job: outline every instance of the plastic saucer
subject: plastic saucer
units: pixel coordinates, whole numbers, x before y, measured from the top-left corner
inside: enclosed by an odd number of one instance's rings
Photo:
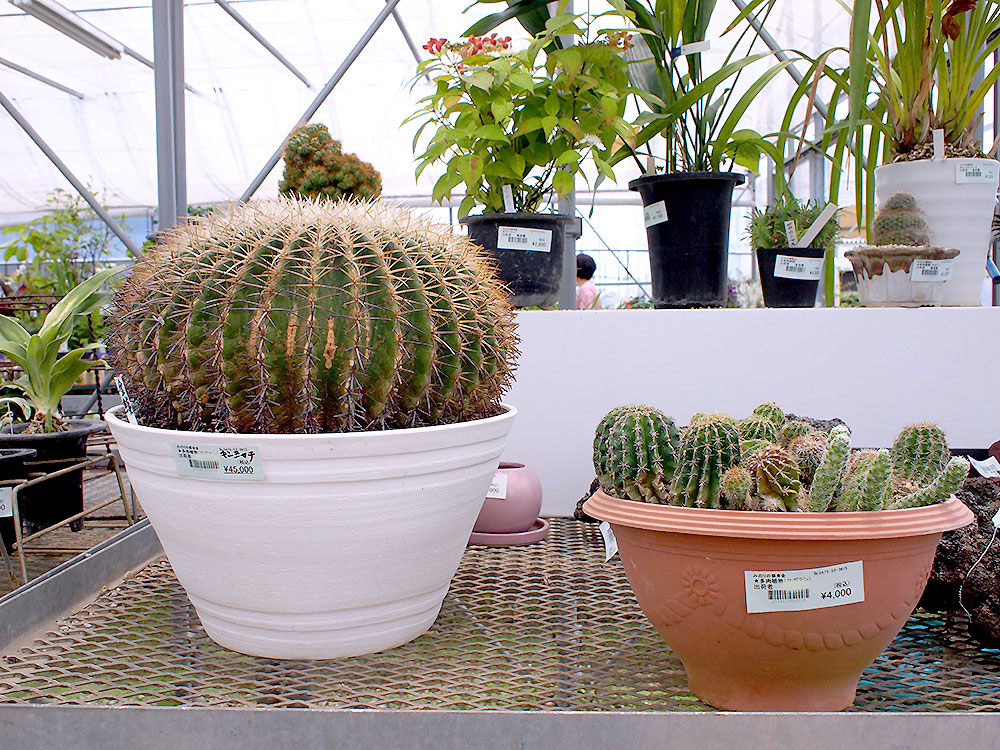
[[[545,539],[549,529],[549,522],[539,517],[528,531],[513,533],[494,533],[474,532],[470,535],[469,544],[492,546],[515,546],[531,544]]]

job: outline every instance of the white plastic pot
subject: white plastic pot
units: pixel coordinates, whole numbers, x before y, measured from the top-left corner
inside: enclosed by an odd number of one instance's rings
[[[336,658],[376,652],[406,643],[425,632],[434,623],[488,489],[516,411],[510,406],[500,416],[452,425],[378,432],[308,435],[265,435],[182,432],[132,425],[110,410],[105,417],[119,447],[135,492],[209,636],[220,645],[248,654],[276,658]],[[203,470],[189,467],[190,447],[202,448],[197,466],[210,465],[211,450],[242,449],[243,460],[253,450],[252,469],[260,478],[249,478],[245,462],[229,479],[180,476]]]
[[[940,304],[948,306],[978,306],[990,238],[991,223],[997,198],[998,162],[990,159],[945,159],[940,161],[922,160],[881,165],[875,170],[876,200],[880,205],[894,192],[904,190],[913,194],[926,217],[930,231],[930,246],[959,249],[950,279],[942,286]]]

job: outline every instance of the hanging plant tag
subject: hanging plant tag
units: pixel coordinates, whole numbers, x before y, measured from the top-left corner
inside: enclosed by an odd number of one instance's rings
[[[933,159],[936,161],[944,160],[946,156],[945,148],[944,129],[934,129],[932,132]]]
[[[988,459],[981,461],[968,457],[967,458],[975,469],[981,476],[991,478],[1000,477],[1000,464],[995,457],[990,456]]]
[[[668,221],[668,216],[664,201],[659,201],[643,208],[644,218],[645,228]]]
[[[243,481],[264,479],[264,472],[259,457],[259,449],[255,447],[233,447],[201,446],[193,444],[173,444],[176,470],[179,476]]]
[[[511,249],[544,252],[549,252],[551,246],[552,230],[499,226],[497,249]]]
[[[610,561],[614,555],[618,553],[618,547],[616,539],[609,523],[605,521],[598,525],[604,541],[605,551],[605,562]]]
[[[0,488],[0,518],[7,518],[13,516],[13,487],[5,486]]]
[[[515,213],[515,207],[511,185],[503,185],[501,189],[504,203],[505,213]]]
[[[793,248],[799,246],[798,236],[796,226],[794,220],[788,220],[784,222],[784,227],[788,244],[788,246]]]
[[[486,497],[501,500],[507,500],[507,492],[508,476],[498,471],[494,476],[488,491]]]
[[[985,162],[967,161],[958,161],[956,165],[955,184],[970,184],[979,183],[992,184],[997,182],[998,178],[998,169],[1000,165],[994,161]]]
[[[954,263],[954,259],[933,260],[925,259],[915,259],[912,264],[910,278],[914,282],[923,282],[946,281],[951,277]]]
[[[817,280],[821,278],[823,262],[823,258],[808,258],[778,254],[775,259],[774,274],[775,278],[783,278],[801,280]]]
[[[127,417],[129,422],[135,425],[139,424],[135,415],[135,410],[131,399],[128,393],[121,375],[114,377],[114,381]]]
[[[745,571],[745,582],[747,613],[811,610],[865,601],[863,566],[862,560],[821,568],[781,571]]]

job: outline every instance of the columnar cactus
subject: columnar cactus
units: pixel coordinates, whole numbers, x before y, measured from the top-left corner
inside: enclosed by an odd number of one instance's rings
[[[646,406],[621,406],[609,411],[601,421],[596,431],[593,447],[593,462],[602,489],[612,496],[655,503],[669,501],[670,482],[673,476],[680,439],[678,430],[673,420],[657,409]]]
[[[810,488],[808,510],[815,512],[822,512],[828,510],[835,498],[840,488],[844,472],[850,453],[850,432],[845,429],[836,428],[831,432],[829,444],[815,472]]]
[[[950,453],[943,430],[932,424],[917,424],[903,428],[892,445],[892,476],[898,492],[928,485],[943,471],[950,458]]]
[[[857,454],[857,461],[849,475],[845,476],[840,496],[837,501],[836,510],[843,511],[882,510],[890,500],[891,492],[889,479],[890,469],[890,455],[888,450],[882,449],[878,451],[864,451]]]
[[[948,463],[944,470],[927,486],[894,500],[888,507],[893,509],[919,507],[934,504],[945,500],[961,487],[969,471],[969,464],[966,459],[959,457],[954,457]]]
[[[711,414],[702,416],[690,424],[681,437],[679,459],[672,487],[672,504],[716,509],[720,504],[720,484],[722,474],[730,468],[739,464],[741,456],[738,430],[735,421],[729,416],[722,414]]]
[[[176,226],[136,262],[117,300],[118,314],[109,345],[144,425],[224,432],[336,432],[449,423],[498,413],[500,397],[510,382],[516,351],[514,323],[506,295],[473,244],[448,229],[382,204],[318,201],[287,198],[216,211],[207,219]]]
[[[829,438],[822,432],[817,430],[791,440],[788,449],[795,459],[799,467],[800,478],[806,487],[811,486],[815,474],[829,445]]]
[[[771,421],[780,428],[786,421],[785,415],[782,409],[774,402],[766,402],[759,405],[753,409],[752,414],[762,416]]]
[[[770,419],[762,415],[752,414],[752,415],[738,422],[738,428],[741,440],[763,440],[769,443],[777,440],[778,434],[778,426]]]
[[[912,194],[904,191],[899,191],[892,194],[879,209],[872,224],[872,244],[877,246],[888,245],[920,246],[930,244],[929,228],[924,214],[919,210],[916,199]]]
[[[772,445],[754,453],[754,473],[757,487],[756,494],[766,503],[765,507],[774,506],[774,510],[796,510],[798,499],[802,486],[799,477],[799,467],[793,456],[779,445]]]

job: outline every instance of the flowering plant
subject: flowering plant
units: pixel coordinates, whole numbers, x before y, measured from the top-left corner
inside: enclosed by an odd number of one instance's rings
[[[459,207],[460,216],[466,216],[477,203],[488,213],[505,212],[504,189],[509,185],[514,211],[534,212],[550,190],[562,197],[573,191],[576,175],[583,175],[583,163],[590,157],[601,175],[615,179],[608,160],[623,141],[631,141],[632,129],[622,118],[630,89],[624,60],[618,52],[628,39],[620,35],[560,48],[557,37],[570,34],[586,38],[587,29],[578,27],[579,17],[570,13],[557,13],[523,51],[512,50],[510,37],[474,36],[458,42],[432,38],[424,48],[433,56],[419,66],[417,84],[424,75],[432,79],[435,91],[420,100],[421,107],[406,120],[421,122],[413,143],[415,152],[427,125],[435,128],[416,164],[417,177],[430,165],[442,162],[446,168],[431,190],[433,199],[442,203],[461,184],[466,194]]]

